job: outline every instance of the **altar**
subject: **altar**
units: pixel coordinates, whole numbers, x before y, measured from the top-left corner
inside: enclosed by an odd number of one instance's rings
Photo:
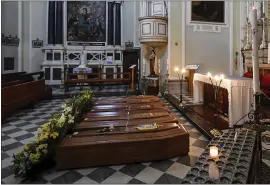
[[[220,85],[220,87],[226,89],[228,92],[228,113],[229,125],[231,128],[232,126],[252,109],[251,104],[253,101],[253,96],[252,79],[242,77],[230,76],[226,76],[222,81]],[[204,83],[208,84],[212,84],[208,76],[202,74],[196,73],[195,72],[193,81],[194,89],[194,103],[200,103],[204,102]],[[244,123],[244,121],[248,119],[249,118],[246,118],[242,120],[236,125],[240,125]]]

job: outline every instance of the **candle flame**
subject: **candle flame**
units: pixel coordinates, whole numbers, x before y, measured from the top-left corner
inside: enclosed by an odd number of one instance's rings
[[[209,71],[207,74],[208,77],[212,77],[212,75]]]
[[[217,75],[214,77],[216,81],[219,80],[219,76]]]
[[[181,72],[183,73],[187,72],[186,71],[185,67],[184,70],[183,68]]]
[[[176,67],[174,70],[176,71],[174,72],[178,72],[179,70],[180,69]]]
[[[221,80],[225,79],[224,78],[224,74],[221,74],[220,77]]]

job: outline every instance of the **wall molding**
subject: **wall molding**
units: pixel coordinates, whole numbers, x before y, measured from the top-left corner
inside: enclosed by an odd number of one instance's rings
[[[226,2],[225,0],[225,23],[211,23],[195,21],[191,21],[191,2],[189,1],[190,2],[186,2],[186,25],[189,26],[194,27],[194,32],[208,32],[217,33],[221,33],[222,28],[228,28],[229,24],[228,22],[229,16],[229,9],[228,7],[230,2]]]
[[[186,3],[185,1],[182,1],[182,68],[184,68],[186,63],[186,55],[185,57],[186,51]],[[191,2],[186,2],[188,3],[189,3]]]
[[[29,65],[28,69],[29,71],[27,72],[32,72],[32,3],[33,2],[29,1]]]
[[[234,25],[233,27],[234,22],[233,19],[234,21],[234,16],[233,11],[234,7],[234,3],[235,2],[231,1],[229,2],[228,2],[230,7],[229,10],[230,8],[229,16],[230,20],[229,21],[229,42],[230,48],[229,46],[230,58],[230,75],[233,75],[234,67]]]
[[[18,61],[17,71],[20,72],[22,71],[22,16],[23,16],[22,13],[22,1],[18,1],[18,37],[21,41],[19,44],[18,49],[18,56],[17,63]]]
[[[240,28],[242,28],[244,26],[246,17],[246,2],[240,2]],[[243,76],[244,72],[244,69],[243,58],[240,50],[239,52],[239,66],[238,64],[239,71],[239,75],[242,76]],[[240,34],[239,48],[241,51],[242,45],[243,45],[241,40],[244,40],[245,36],[244,38],[244,30],[242,29],[239,30]]]
[[[169,1],[168,2],[168,39],[167,48],[168,52],[167,50],[168,54],[167,58],[168,68],[169,68],[168,72],[170,76],[168,77],[170,78],[172,70],[171,69],[171,43],[172,45],[171,40],[171,23],[172,25],[171,16],[171,3],[173,2]]]

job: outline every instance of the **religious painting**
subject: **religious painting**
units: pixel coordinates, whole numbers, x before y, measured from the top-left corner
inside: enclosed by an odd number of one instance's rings
[[[67,1],[67,41],[83,42],[85,43],[106,42],[106,1]]]
[[[191,4],[191,21],[201,22],[218,23],[225,23],[225,2],[223,1],[192,1]]]

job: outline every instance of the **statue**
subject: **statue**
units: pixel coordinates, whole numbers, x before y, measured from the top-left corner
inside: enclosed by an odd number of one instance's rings
[[[79,64],[78,68],[86,68],[86,63],[85,65],[86,57],[85,51],[83,48],[82,54],[80,56],[80,66]]]
[[[151,48],[151,54],[149,58],[150,62],[150,75],[148,76],[157,76],[155,73],[155,60],[156,54],[154,48]]]

